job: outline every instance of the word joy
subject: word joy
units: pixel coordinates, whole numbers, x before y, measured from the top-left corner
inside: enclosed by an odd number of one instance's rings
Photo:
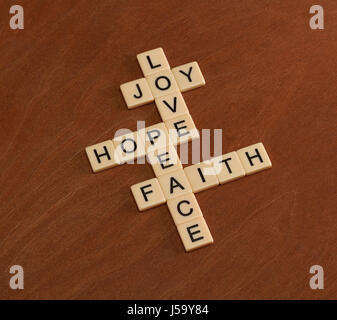
[[[138,130],[134,132],[122,133],[111,140],[106,141],[87,147],[86,152],[93,171],[96,172],[141,158],[146,157],[151,165],[156,177],[130,186],[139,211],[143,211],[166,203],[170,212],[186,251],[190,251],[213,243],[213,239],[194,194],[201,191],[226,183],[271,167],[271,162],[262,143],[258,143],[239,150],[230,152],[202,162],[183,168],[175,146],[198,140],[200,136],[191,116],[181,93],[205,85],[205,81],[197,62],[192,62],[171,69],[162,48],[158,48],[137,55],[138,61],[145,77],[120,85],[120,89],[129,110],[150,103],[154,101],[162,119],[162,122]]]

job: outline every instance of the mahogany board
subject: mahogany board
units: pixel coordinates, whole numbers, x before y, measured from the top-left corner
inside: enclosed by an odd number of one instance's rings
[[[228,1],[147,1],[32,0],[14,2],[24,6],[25,30],[10,30],[9,25],[11,1],[2,1],[0,8],[0,139],[1,143],[0,166],[0,299],[328,299],[337,298],[336,224],[336,135],[337,1],[324,1],[325,30],[311,30],[309,25],[311,1],[276,0]],[[273,163],[272,169],[200,193],[196,196],[215,241],[213,245],[190,253],[185,252],[166,204],[139,214],[130,191],[130,185],[154,177],[150,165],[123,165],[93,175],[85,153],[85,147],[112,138],[119,128],[136,129],[136,120],[144,120],[150,125],[161,121],[154,103],[131,110],[127,109],[119,89],[120,84],[139,78],[142,74],[136,59],[136,54],[162,46],[172,67],[197,60],[206,81],[206,86],[183,94],[197,128],[223,129],[222,151],[228,152],[262,141]],[[16,264],[24,267],[24,290],[12,290],[9,286],[9,267]],[[324,290],[312,290],[309,285],[311,266],[317,264],[324,268]]]

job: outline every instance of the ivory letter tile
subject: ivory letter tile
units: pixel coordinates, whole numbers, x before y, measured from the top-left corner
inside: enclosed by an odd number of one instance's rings
[[[141,158],[145,156],[145,149],[142,142],[138,132],[132,132],[125,134],[121,135],[113,139],[114,146],[116,150],[118,158],[121,163],[129,162],[127,163],[133,163],[132,161],[137,158],[137,159]]]
[[[177,82],[180,90],[183,92],[197,88],[201,86],[205,85],[205,81],[198,64],[197,62],[192,62],[181,66],[173,68],[172,71]]]
[[[176,150],[173,145],[170,145],[165,148],[156,150],[156,151],[147,154],[148,161],[151,165],[156,176],[158,177],[164,174],[166,174],[183,168],[180,160],[176,151]]]
[[[207,161],[199,163],[184,168],[184,171],[190,183],[193,192],[196,193],[210,188],[219,185],[219,182],[216,173],[215,173],[211,163]]]
[[[164,70],[146,77],[147,80],[152,93],[155,98],[170,94],[180,90],[179,89],[178,86],[171,70]]]
[[[158,179],[165,197],[167,200],[192,192],[192,190],[189,183],[187,178],[183,170],[177,170],[170,173],[159,176]]]
[[[264,147],[262,143],[258,143],[241,149],[237,151],[237,153],[245,171],[247,175],[253,174],[266,169],[272,167],[272,164]]]
[[[167,201],[167,205],[176,226],[202,216],[202,213],[197,201],[193,193],[190,193],[185,195],[180,196]]]
[[[136,202],[139,211],[143,211],[165,203],[166,201],[158,181],[156,178],[153,178],[131,186],[131,190]]]
[[[214,242],[212,236],[206,223],[204,218],[200,217],[195,219],[179,225],[177,227],[180,237],[187,252],[196,249],[203,247]]]
[[[143,143],[145,146],[146,152],[152,152],[158,149],[161,149],[166,147],[170,145],[170,140],[168,132],[166,127],[164,123],[163,122],[147,127],[138,131]]]
[[[178,91],[171,94],[157,98],[155,100],[156,105],[162,119],[164,121],[172,119],[184,114],[188,114],[189,112],[182,94]]]
[[[171,141],[174,145],[181,144],[197,139],[199,139],[199,133],[190,115],[191,114],[184,114],[182,115],[177,117],[173,119],[165,121],[165,124],[168,130],[171,140]]]
[[[240,161],[238,156],[235,151],[214,158],[211,160],[215,173],[216,173],[220,183],[221,184],[235,180],[245,176],[245,172]]]
[[[156,49],[150,50],[139,54],[137,55],[137,59],[144,75],[145,77],[149,75],[166,69],[170,69],[170,67],[164,52],[162,48],[158,48]]]
[[[92,168],[92,172],[98,172],[117,165],[119,164],[118,156],[115,152],[115,149],[112,140],[108,140],[91,146],[86,147],[86,153]]]
[[[140,79],[136,80],[122,84],[120,87],[123,96],[128,108],[130,109],[147,104],[155,100],[150,89],[147,81],[144,77]]]

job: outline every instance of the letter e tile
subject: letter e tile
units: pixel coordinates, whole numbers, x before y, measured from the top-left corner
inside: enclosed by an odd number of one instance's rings
[[[177,227],[180,237],[187,252],[193,250],[200,248],[213,243],[213,239],[208,227],[203,217],[200,217],[195,219],[179,225]]]

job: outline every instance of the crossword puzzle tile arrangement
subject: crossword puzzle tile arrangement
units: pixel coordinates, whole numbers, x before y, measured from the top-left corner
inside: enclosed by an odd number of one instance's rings
[[[171,69],[162,48],[158,48],[136,55],[144,77],[121,85],[120,88],[128,108],[132,109],[154,101],[156,105],[163,122],[145,128],[138,131],[119,136],[111,140],[106,141],[87,147],[86,151],[93,173],[146,156],[153,169],[156,177],[130,186],[139,211],[143,211],[166,203],[186,251],[190,251],[213,243],[213,239],[194,194],[201,191],[226,183],[271,167],[271,162],[262,143],[258,143],[239,150],[230,152],[206,161],[183,168],[174,146],[199,138],[199,133],[194,123],[181,93],[205,85],[205,81],[197,62],[193,62]]]

